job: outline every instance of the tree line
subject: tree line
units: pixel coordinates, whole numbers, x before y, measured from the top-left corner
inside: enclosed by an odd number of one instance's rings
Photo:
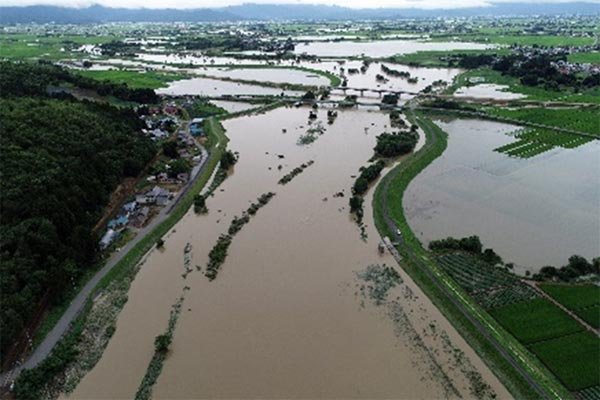
[[[60,91],[52,91],[53,86],[66,88],[73,87],[92,90],[101,96],[111,96],[124,101],[146,104],[157,103],[159,99],[154,90],[147,88],[130,88],[125,83],[120,84],[107,81],[100,81],[74,73],[68,70],[44,61],[33,63],[22,62],[18,63],[5,61],[0,63],[0,92],[3,97],[36,96],[46,96]]]

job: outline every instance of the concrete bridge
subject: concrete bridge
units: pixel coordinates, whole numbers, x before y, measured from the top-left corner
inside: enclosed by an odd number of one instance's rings
[[[342,91],[346,95],[348,91],[356,92],[360,93],[360,97],[364,97],[365,92],[368,93],[374,93],[381,97],[385,94],[396,94],[400,99],[402,94],[415,96],[419,94],[418,92],[414,92],[397,90],[370,88],[346,87],[342,86],[336,87],[331,87],[331,86],[327,88],[331,93],[337,91],[337,92]]]

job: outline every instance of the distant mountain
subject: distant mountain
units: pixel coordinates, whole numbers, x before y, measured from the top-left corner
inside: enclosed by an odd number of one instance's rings
[[[195,22],[239,20],[238,16],[220,10],[206,9],[140,9],[110,8],[97,5],[82,9],[51,6],[2,7],[0,7],[0,24],[29,23],[37,23],[78,24],[112,22],[167,22],[184,21]]]
[[[600,15],[600,4],[588,2],[548,3],[524,3],[492,3],[488,6],[452,9],[386,8],[354,9],[336,6],[314,5],[260,4],[246,4],[210,9],[206,8],[192,9],[143,9],[110,8],[97,5],[82,9],[50,6],[0,7],[0,24],[29,23],[70,23],[77,24],[111,22],[163,22],[186,21],[193,22],[255,20],[346,20],[369,19],[391,19],[447,16],[458,17],[481,16],[536,15],[552,15],[567,14]]]

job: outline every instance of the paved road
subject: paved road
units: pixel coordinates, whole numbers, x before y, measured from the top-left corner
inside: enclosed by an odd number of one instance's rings
[[[496,350],[522,377],[535,391],[539,394],[540,398],[549,398],[546,392],[534,378],[530,375],[507,349],[492,336],[490,332],[464,305],[446,285],[442,283],[425,262],[412,250],[411,246],[405,244],[402,236],[398,234],[398,227],[392,218],[391,219],[387,201],[389,188],[392,178],[403,171],[402,164],[392,170],[388,175],[384,177],[382,194],[379,199],[379,206],[383,213],[384,220],[389,230],[393,236],[393,241],[397,243],[399,248],[402,248],[407,255],[410,261],[420,269],[425,272],[434,285],[443,293],[448,301],[450,301],[477,330]],[[433,146],[438,139],[434,133],[431,138],[421,150],[425,155],[429,147]]]
[[[54,347],[68,330],[75,319],[84,307],[87,300],[101,279],[112,270],[115,265],[124,258],[131,249],[135,246],[150,232],[167,218],[174,206],[185,194],[198,178],[206,165],[209,155],[205,148],[201,146],[202,154],[202,158],[200,163],[193,168],[190,179],[174,200],[173,203],[162,208],[157,216],[145,227],[139,230],[137,235],[118,252],[113,253],[108,259],[105,264],[86,284],[72,301],[65,312],[51,331],[50,331],[25,362],[0,375],[0,386],[5,387],[9,385],[19,374],[23,370],[35,367],[47,357]]]

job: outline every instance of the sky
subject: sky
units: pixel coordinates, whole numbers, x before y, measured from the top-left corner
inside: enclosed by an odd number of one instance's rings
[[[190,8],[219,7],[244,3],[291,4],[323,4],[357,8],[391,7],[406,8],[456,8],[488,5],[490,1],[499,2],[514,2],[520,0],[0,0],[0,6],[21,6],[42,4],[47,5],[55,5],[71,7],[86,7],[94,4],[98,4],[109,7],[142,8]],[[578,0],[527,0],[527,2],[566,2]],[[586,0],[593,2],[600,0]]]

